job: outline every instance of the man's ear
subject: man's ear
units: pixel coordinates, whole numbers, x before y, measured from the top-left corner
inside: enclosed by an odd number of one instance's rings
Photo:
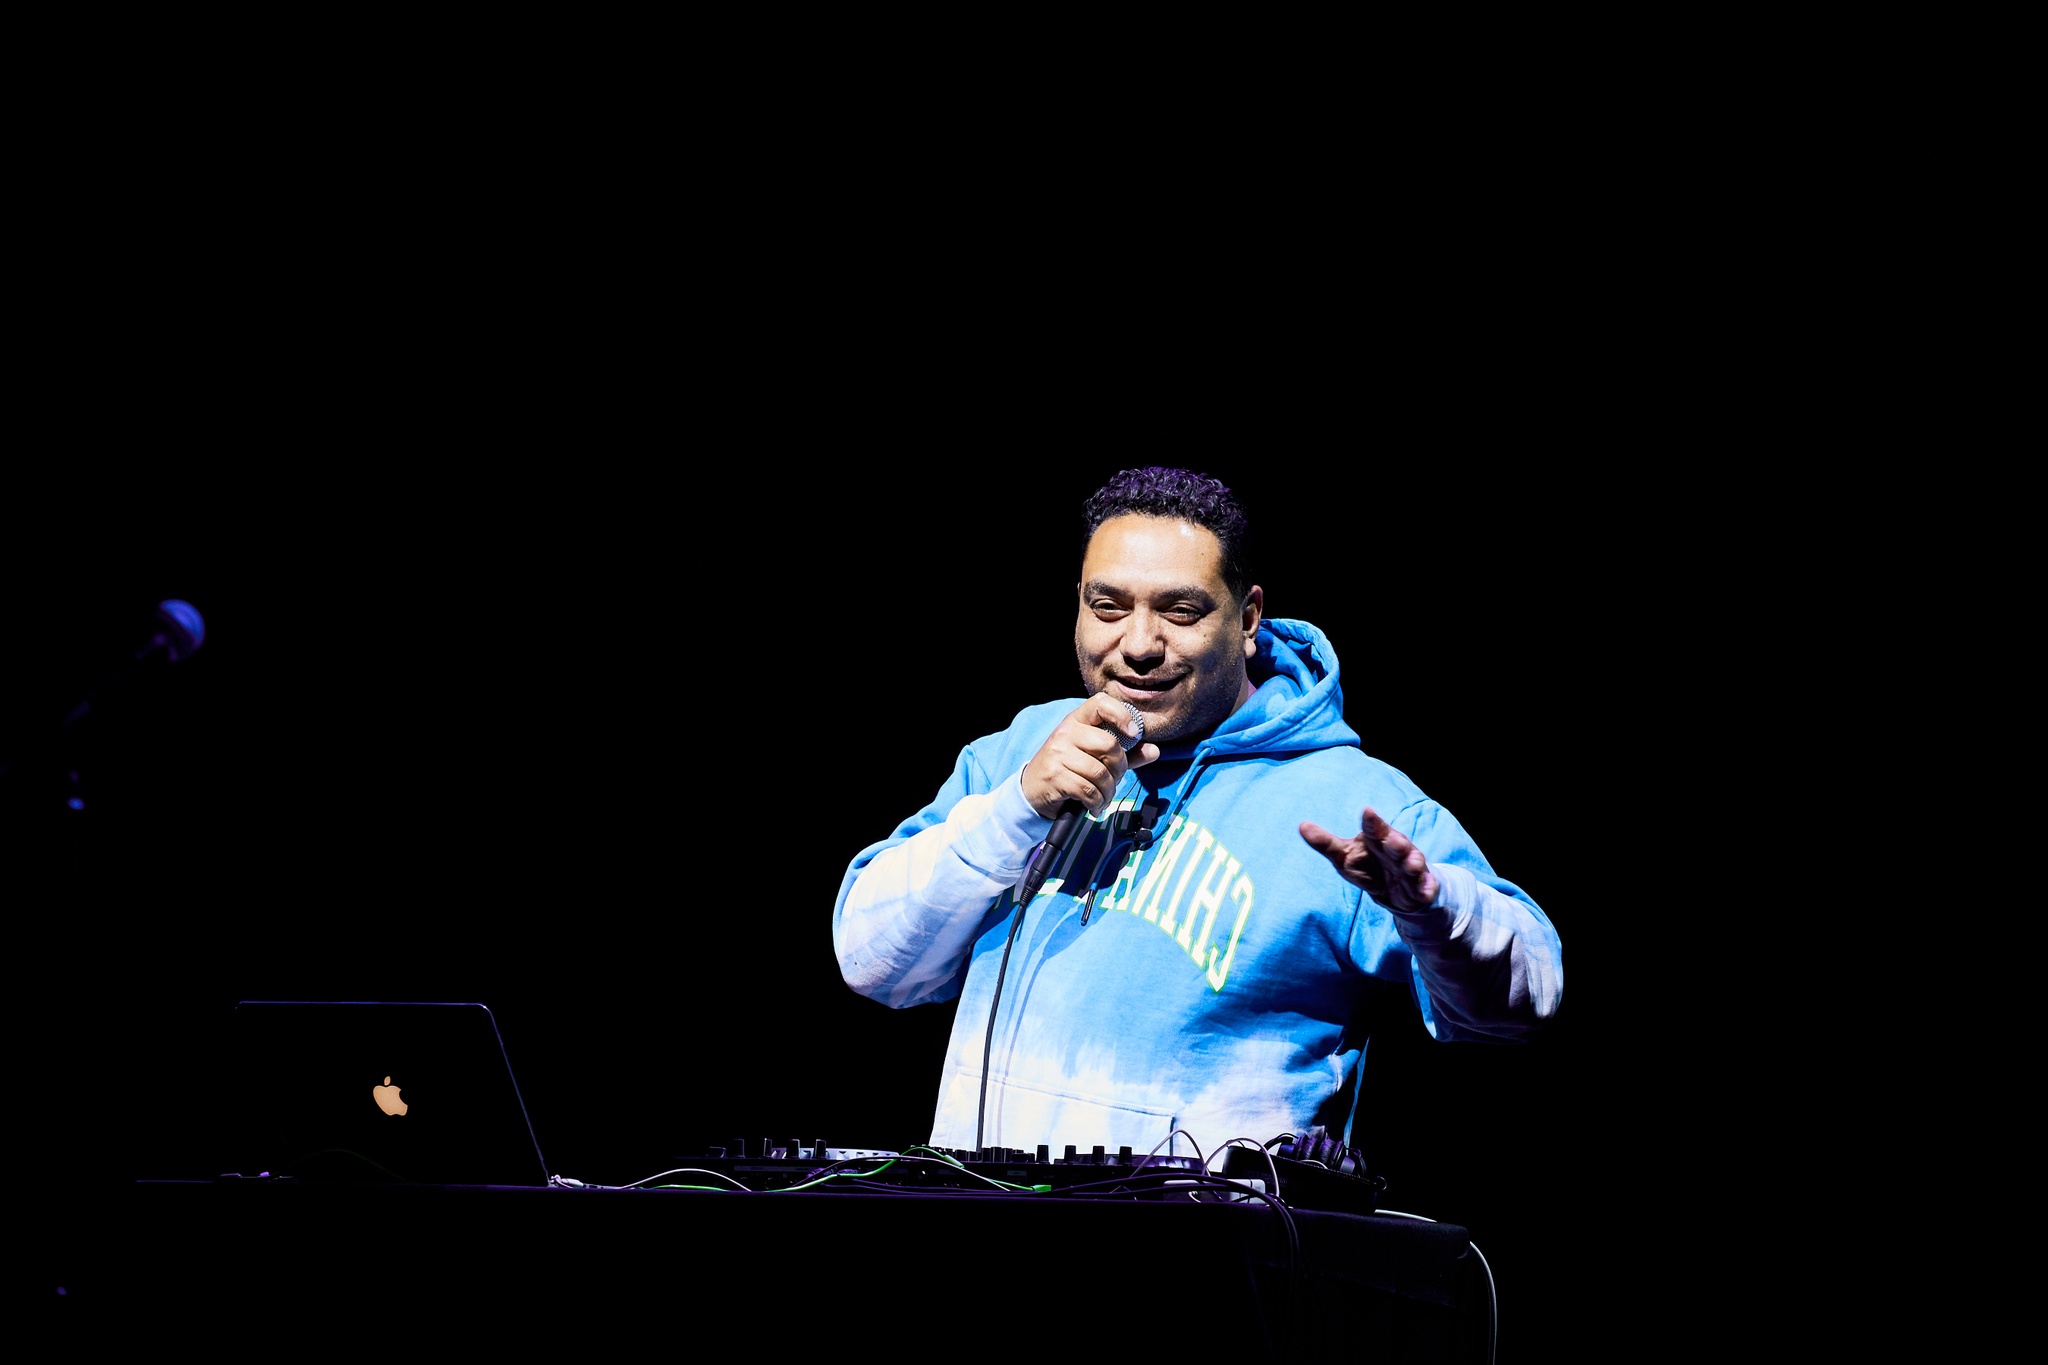
[[[1257,628],[1263,617],[1263,589],[1255,584],[1248,589],[1242,609],[1241,627],[1243,634],[1243,646],[1245,657],[1249,659],[1255,654]]]

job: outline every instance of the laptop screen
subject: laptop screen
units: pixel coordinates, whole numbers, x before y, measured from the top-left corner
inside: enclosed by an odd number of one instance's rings
[[[474,1002],[249,1001],[237,1004],[230,1032],[232,1073],[222,1174],[329,1182],[544,1186],[549,1176],[494,1019],[486,1005]]]

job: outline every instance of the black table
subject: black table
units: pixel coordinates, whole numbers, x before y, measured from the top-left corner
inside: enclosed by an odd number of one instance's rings
[[[1330,1352],[1350,1361],[1483,1362],[1489,1357],[1493,1299],[1489,1272],[1462,1227],[1402,1217],[1157,1198],[1089,1199],[1024,1194],[769,1192],[279,1183],[229,1180],[144,1182],[54,1193],[32,1247],[27,1289],[59,1332],[79,1343],[186,1342],[240,1352],[528,1348],[631,1349],[644,1333],[661,1349],[737,1350],[754,1359],[876,1351],[977,1361],[1140,1347],[1150,1359],[1200,1358],[1293,1365]]]

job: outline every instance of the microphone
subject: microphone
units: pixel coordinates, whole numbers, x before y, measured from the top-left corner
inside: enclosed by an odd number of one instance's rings
[[[23,746],[21,753],[0,753],[0,778],[10,779],[17,767],[28,772],[66,759],[62,746],[108,694],[117,690],[129,673],[165,666],[187,659],[202,646],[207,631],[202,616],[190,603],[180,599],[161,600],[144,636],[114,652],[115,664],[71,703],[58,702],[48,721],[36,720],[21,725],[19,733],[0,737]]]
[[[104,691],[117,681],[127,667],[146,664],[158,655],[171,664],[182,661],[197,651],[205,640],[205,626],[202,616],[190,603],[180,599],[167,599],[159,603],[150,627],[151,631],[114,671],[108,674],[79,701],[64,719],[63,726],[67,729],[85,717]]]
[[[1018,888],[1017,903],[1021,910],[1033,900],[1047,878],[1053,865],[1060,860],[1086,812],[1086,808],[1079,800],[1069,799],[1062,803],[1046,837],[1034,852]],[[1137,729],[1136,738],[1127,738],[1106,722],[1099,727],[1111,732],[1126,753],[1143,742],[1145,730],[1144,717],[1133,705],[1123,702]]]
[[[1156,839],[1155,823],[1166,806],[1163,798],[1153,795],[1147,797],[1141,805],[1136,829],[1133,835],[1132,845],[1135,850],[1141,852],[1148,851]]]
[[[205,638],[205,625],[200,613],[189,603],[179,599],[167,599],[159,604],[154,624],[154,632],[133,657],[139,661],[160,650],[164,652],[171,663],[180,661],[198,650]]]

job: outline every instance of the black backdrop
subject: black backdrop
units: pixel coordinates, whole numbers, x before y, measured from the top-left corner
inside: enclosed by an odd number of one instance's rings
[[[900,1147],[924,1139],[951,1007],[892,1012],[845,990],[829,950],[829,909],[847,858],[930,795],[964,739],[1000,727],[1021,703],[1074,691],[1070,633],[1080,498],[1105,474],[1158,453],[1074,453],[1049,432],[1024,438],[906,440],[856,458],[742,440],[692,461],[559,449],[522,465],[367,473],[350,463],[164,490],[54,537],[9,661],[8,829],[23,969],[36,991],[25,1054],[46,1099],[33,1132],[48,1183],[207,1173],[198,1117],[215,1102],[213,1035],[238,998],[480,999],[495,1012],[553,1171],[616,1184],[655,1175],[708,1142],[784,1134],[841,1146]],[[1413,1024],[1375,1043],[1359,1146],[1388,1184],[1384,1206],[1469,1226],[1500,1279],[1504,1341],[1556,1317],[1588,1281],[1567,1259],[1568,1225],[1598,1203],[1610,1156],[1584,1040],[1600,1016],[1601,883],[1583,877],[1583,821],[1620,788],[1619,580],[1612,545],[1553,475],[1478,469],[1426,448],[1374,455],[1351,439],[1232,443],[1227,458],[1172,452],[1243,487],[1264,532],[1258,569],[1270,615],[1307,617],[1328,630],[1347,667],[1347,714],[1368,745],[1453,808],[1497,864],[1545,904],[1567,942],[1571,1002],[1553,1034],[1532,1048],[1437,1047]],[[124,665],[166,597],[192,602],[208,630],[187,660]],[[95,704],[53,751],[51,720],[90,692]]]
[[[1077,503],[1116,466],[1166,460],[1203,466],[1244,487],[1262,521],[1268,610],[1322,624],[1347,662],[1349,715],[1368,745],[1445,801],[1563,930],[1570,988],[1557,1030],[1529,1049],[1434,1048],[1413,1031],[1376,1042],[1360,1141],[1392,1207],[1469,1225],[1500,1275],[1503,1341],[1575,1352],[1616,1300],[1608,1282],[1640,1248],[1588,1239],[1611,1218],[1674,1207],[1680,1166],[1624,1188],[1621,1155],[1684,1127],[1644,1113],[1681,1000],[1630,1017],[1631,1065],[1617,1065],[1616,942],[1667,895],[1621,860],[1680,847],[1670,788],[1716,761],[1679,706],[1689,674],[1643,644],[1676,617],[1672,536],[1716,482],[1769,494],[1770,470],[1732,471],[1743,389],[1781,382],[1712,324],[1752,300],[1743,249],[1677,239],[1699,217],[1617,146],[1607,84],[1565,92],[1541,63],[1537,98],[1481,72],[1371,128],[1290,73],[1282,98],[1177,98],[1170,133],[1143,86],[1124,121],[1022,98],[955,121],[921,80],[806,104],[777,60],[731,97],[622,77],[607,48],[585,99],[522,62],[457,63],[505,86],[474,96],[444,80],[319,82],[299,59],[180,63],[136,37],[83,44],[25,149],[21,396],[0,515],[8,594],[0,625],[0,881],[15,979],[16,1149],[61,1214],[71,1184],[206,1169],[195,1116],[217,1102],[210,1037],[237,998],[291,995],[485,1000],[497,1014],[552,1167],[586,1181],[648,1176],[701,1140],[774,1132],[893,1147],[924,1136],[946,1011],[890,1012],[844,991],[827,948],[828,906],[848,856],[931,793],[960,741],[1075,683],[1068,644]],[[123,680],[63,750],[85,804],[25,753],[134,641],[164,597],[194,602],[210,635],[192,659]],[[1676,955],[1639,956],[1653,990]]]

